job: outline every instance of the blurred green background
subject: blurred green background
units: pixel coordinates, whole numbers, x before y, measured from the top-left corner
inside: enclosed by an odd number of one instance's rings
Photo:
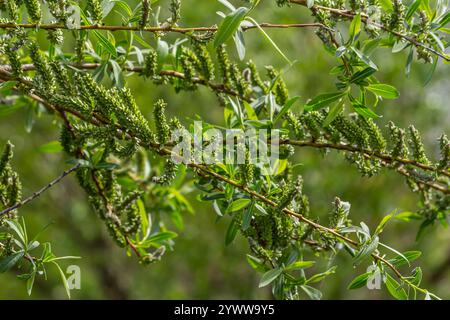
[[[33,235],[50,222],[55,223],[41,236],[41,241],[51,241],[56,255],[77,255],[83,258],[72,263],[80,265],[82,274],[81,290],[71,291],[74,299],[271,299],[270,290],[258,288],[259,276],[247,264],[245,258],[249,248],[244,238],[240,238],[229,247],[224,246],[224,239],[228,221],[216,222],[216,215],[210,205],[196,202],[195,191],[190,197],[195,209],[195,215],[185,214],[185,230],[179,230],[174,251],[166,254],[160,262],[146,267],[139,265],[134,257],[127,257],[124,251],[116,248],[103,226],[89,207],[85,196],[73,177],[69,177],[56,187],[19,211],[28,222],[29,233]],[[355,224],[364,221],[373,228],[383,216],[394,210],[411,211],[417,209],[418,196],[410,193],[401,177],[388,173],[369,179],[361,178],[356,169],[349,167],[342,156],[332,153],[324,157],[314,150],[300,149],[298,153],[298,161],[303,164],[299,171],[305,178],[305,191],[310,197],[313,215],[324,216],[328,213],[335,195],[352,204],[351,216]],[[401,99],[381,103],[376,112],[385,116],[381,123],[391,119],[404,127],[413,122],[424,135],[429,154],[434,158],[438,157],[437,139],[443,131],[449,134],[450,114],[448,110],[450,80],[448,66],[439,65],[432,81],[424,88],[423,84],[431,66],[415,63],[409,78],[403,74],[407,56],[403,53],[393,55],[386,49],[378,49],[373,60],[382,68],[378,76],[382,82],[395,84],[401,93]],[[0,118],[0,142],[2,147],[8,138],[16,145],[14,165],[22,178],[25,196],[46,184],[68,167],[63,154],[46,154],[39,151],[39,146],[59,138],[58,125],[51,116],[36,117],[31,134],[26,132],[27,115],[24,108],[16,112]],[[292,95],[300,95],[303,102],[319,93],[334,89],[334,77],[328,73],[335,64],[335,58],[327,53],[312,29],[294,29],[290,30],[268,30],[270,35],[290,59],[298,61],[286,74],[286,81]],[[384,241],[400,250],[421,250],[424,254],[418,262],[424,269],[424,286],[443,298],[450,298],[450,233],[441,226],[434,226],[418,244],[414,240],[419,224],[393,221],[384,232]],[[193,93],[182,92],[177,94],[169,87],[159,87],[136,76],[129,76],[127,81],[145,115],[150,119],[153,102],[162,97],[169,103],[169,112],[182,118],[200,115],[207,121],[223,125],[223,112],[214,95],[203,88]],[[351,259],[343,252],[332,262],[338,266],[337,274],[330,277],[320,286],[326,299],[378,299],[388,297],[383,290],[366,290],[349,291],[345,288],[356,275],[365,272],[363,266],[353,270]],[[225,8],[216,1],[183,0],[182,26],[207,26],[221,21],[215,12]],[[272,1],[264,1],[252,15],[258,22],[300,23],[313,21],[307,10],[301,7],[277,8]],[[285,61],[266,42],[257,30],[246,32],[247,58],[251,57],[263,72],[263,66],[270,64],[281,68],[285,68]],[[56,269],[49,269],[49,281],[38,280],[31,299],[66,299],[65,292]],[[15,278],[15,273],[0,274],[0,299],[29,299],[24,282]],[[163,6],[161,14],[167,14],[168,1],[158,1]],[[68,36],[65,45],[70,48],[72,41]],[[241,6],[243,1],[230,1]],[[62,266],[67,267],[72,262],[64,262]],[[138,2],[127,1],[132,7]],[[230,43],[230,52],[234,52],[234,46]],[[326,266],[317,266],[322,272]],[[120,22],[109,19],[108,23]]]

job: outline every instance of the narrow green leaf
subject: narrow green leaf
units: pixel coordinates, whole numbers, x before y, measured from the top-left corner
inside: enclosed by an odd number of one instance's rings
[[[362,61],[367,65],[372,68],[376,70],[378,70],[378,68],[376,64],[367,56],[357,49],[353,47],[350,48],[355,52],[355,53],[361,60]]]
[[[350,290],[358,289],[363,287],[366,285],[369,278],[372,274],[372,272],[368,272],[363,274],[362,274],[353,279],[351,283],[349,284],[347,289]]]
[[[100,45],[109,53],[114,57],[118,56],[114,45],[103,35],[98,31],[96,30],[92,30],[93,34],[96,36],[99,41]]]
[[[421,4],[422,0],[415,0],[410,6],[407,12],[406,17],[405,16],[406,21],[409,21],[417,10]]]
[[[6,257],[0,261],[0,273],[3,273],[9,270],[15,266],[20,260],[24,255],[24,253],[25,252],[21,251],[9,256]]]
[[[386,274],[386,280],[385,285],[389,292],[395,299],[400,300],[407,300],[408,296],[406,292],[403,288],[401,288],[399,283],[388,274]]]
[[[58,270],[65,289],[67,295],[69,299],[71,298],[70,289],[68,285],[68,283],[65,275],[63,271],[59,265],[59,264],[53,261],[52,263],[56,266]]]
[[[245,208],[246,207],[250,204],[251,200],[249,199],[238,199],[234,201],[228,206],[227,211],[229,213],[235,212]]]
[[[397,267],[399,267],[412,262],[416,260],[420,257],[422,253],[419,251],[408,251],[402,253],[403,257],[402,256],[398,256],[394,258],[389,260],[390,263]],[[405,259],[406,257],[406,261]]]
[[[298,100],[301,97],[297,96],[296,96],[287,101],[275,118],[274,123],[276,123],[289,111]]]
[[[384,84],[372,84],[366,87],[366,89],[377,95],[382,97],[386,99],[397,99],[400,95],[397,89],[394,87],[390,85]]]
[[[371,241],[362,246],[359,251],[356,255],[354,259],[354,264],[356,265],[360,263],[371,256],[371,255],[378,247],[379,240],[378,236],[374,236],[371,240]]]
[[[282,274],[283,270],[278,268],[277,269],[273,269],[265,273],[262,277],[259,284],[259,288],[265,287],[274,281]]]
[[[346,93],[347,92],[333,92],[335,93],[330,93],[322,94],[317,96],[311,100],[306,104],[305,109],[307,111],[313,111],[318,110],[325,107],[329,105],[333,102],[338,100],[343,97]]]
[[[325,127],[329,126],[341,112],[344,108],[344,104],[342,99],[336,103],[330,110],[322,125]]]
[[[350,43],[353,43],[359,35],[361,30],[361,14],[357,14],[353,19],[351,24],[350,25],[350,29],[349,33],[350,37]]]
[[[238,227],[234,219],[233,219],[230,224],[227,230],[225,238],[225,245],[227,246],[231,244],[234,240],[236,237],[238,231]]]
[[[40,152],[45,153],[58,153],[63,151],[64,150],[59,141],[51,141],[51,142],[41,145],[38,149]]]
[[[287,271],[291,271],[301,269],[309,268],[315,265],[315,261],[297,261],[292,264],[288,266],[283,270]]]
[[[214,43],[214,47],[217,48],[231,38],[238,29],[241,23],[247,14],[249,9],[244,7],[239,7],[233,12],[226,16],[219,27],[215,37]]]

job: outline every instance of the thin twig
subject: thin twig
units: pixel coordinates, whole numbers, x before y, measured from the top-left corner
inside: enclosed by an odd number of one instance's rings
[[[8,208],[7,208],[0,212],[0,216],[5,215],[17,209],[18,209],[32,201],[43,194],[46,191],[58,183],[62,180],[67,176],[78,169],[79,169],[81,164],[77,164],[77,165],[65,171],[58,177],[52,181],[44,187],[34,193],[25,199]]]
[[[102,30],[114,32],[117,31],[134,31],[139,32],[162,33],[169,33],[167,32],[186,34],[196,32],[215,32],[219,29],[217,26],[203,27],[176,27],[172,26],[158,27],[148,27],[142,28],[138,26],[128,26],[106,25],[83,25],[75,29],[71,29],[64,25],[56,23],[50,24],[27,24],[5,23],[0,23],[0,29],[14,29],[18,28],[42,30],[54,30],[58,29],[75,30]],[[264,23],[259,24],[262,28],[275,29],[298,28],[310,28],[325,27],[322,23],[306,23],[286,24]],[[241,27],[243,31],[251,30],[257,28],[257,26],[251,25]]]
[[[391,34],[403,39],[413,44],[413,45],[421,47],[430,52],[440,57],[446,61],[450,61],[450,57],[449,57],[444,53],[442,53],[430,47],[423,43],[418,41],[412,37],[393,30],[382,24],[377,23],[373,21],[366,15],[362,14],[361,19],[362,22],[367,25],[371,25]],[[317,5],[315,5],[308,9],[314,10],[314,9],[318,10],[327,11],[336,15],[343,17],[350,18],[354,18],[357,14],[354,12],[348,10],[344,10]],[[290,4],[291,3],[307,7],[307,0],[290,0]]]

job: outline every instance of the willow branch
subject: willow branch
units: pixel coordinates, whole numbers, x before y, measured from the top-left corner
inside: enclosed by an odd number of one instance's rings
[[[57,184],[73,172],[80,168],[80,164],[77,164],[77,165],[65,171],[58,177],[52,181],[44,187],[34,193],[25,199],[8,208],[7,208],[0,212],[0,216],[2,216],[22,207],[40,196],[45,192],[55,185]]]
[[[373,26],[378,28],[382,30],[405,40],[416,46],[421,47],[430,52],[440,57],[446,61],[450,61],[450,57],[445,54],[438,51],[430,47],[425,44],[418,41],[412,37],[393,30],[382,24],[372,21],[367,15],[361,14],[361,20],[364,24]],[[327,11],[333,14],[346,18],[352,19],[358,14],[349,10],[344,10],[317,5],[315,5],[308,9],[314,10],[318,10]],[[307,7],[307,0],[290,0],[290,4],[291,3]]]
[[[241,95],[224,84],[211,82],[199,77],[194,77],[191,81],[195,84],[202,85],[208,87],[212,90],[219,93],[224,93],[231,96],[237,97],[250,103],[251,99]],[[102,65],[99,63],[79,63],[75,64],[68,64],[72,67],[76,68],[80,70],[95,70]],[[174,70],[161,70],[159,73],[160,76],[164,76],[181,79],[185,79],[185,74]],[[123,69],[128,72],[141,73],[145,68],[141,66],[124,66]],[[22,71],[34,71],[36,67],[32,64],[22,64]],[[11,72],[11,65],[0,65],[0,75],[2,71]]]
[[[218,26],[202,27],[178,27],[174,26],[152,27],[145,27],[143,28],[136,26],[98,25],[83,25],[78,28],[69,28],[62,24],[57,23],[47,24],[27,24],[5,23],[0,23],[0,29],[14,29],[19,28],[40,30],[54,30],[58,29],[71,30],[102,30],[114,32],[117,31],[130,31],[156,33],[176,33],[187,34],[197,32],[210,32],[214,33],[218,31]],[[322,23],[305,23],[287,24],[265,23],[261,23],[259,27],[270,29],[285,29],[312,28],[325,27]],[[252,30],[258,27],[254,25],[241,26],[243,31]]]

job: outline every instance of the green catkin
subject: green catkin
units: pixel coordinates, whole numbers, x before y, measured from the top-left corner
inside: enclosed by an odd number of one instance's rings
[[[392,1],[393,9],[394,9],[390,16],[389,26],[390,30],[401,32],[405,31],[404,30],[405,14],[405,7],[402,1],[403,0],[394,0]]]
[[[7,0],[8,10],[10,20],[11,20],[15,22],[19,20],[19,8],[17,5],[15,0]]]
[[[5,52],[8,57],[10,63],[11,69],[13,76],[17,78],[21,78],[23,75],[22,65],[20,61],[20,58],[17,52],[17,50],[13,49],[12,45],[8,44],[5,49]]]
[[[341,201],[340,199],[336,197],[334,202],[333,203],[333,211],[331,212],[329,220],[330,228],[335,229],[345,226],[348,219],[348,217],[350,209],[350,203]]]
[[[186,90],[187,89],[193,90],[196,88],[196,84],[193,83],[194,75],[195,77],[195,72],[194,67],[191,61],[183,56],[183,58],[179,60],[184,74],[183,84]]]
[[[13,146],[10,141],[8,141],[5,146],[1,157],[0,160],[0,176],[3,176],[7,170],[8,167],[13,156],[13,151],[12,153]]]
[[[42,17],[41,7],[39,1],[37,0],[24,0],[25,5],[27,9],[28,15],[31,21],[32,22],[38,24],[39,24]]]
[[[64,24],[66,23],[69,17],[68,7],[70,5],[68,0],[47,0],[50,12],[58,21]]]
[[[321,123],[317,121],[316,114],[318,113],[315,111],[307,113],[303,114],[302,114],[300,119],[301,123],[303,123],[308,132],[314,141],[316,141],[320,140],[322,136],[321,127]]]
[[[268,89],[267,87],[262,80],[255,64],[251,59],[247,64],[247,65],[250,70],[250,78],[253,86],[261,89],[261,90],[263,94],[267,94],[268,93]]]
[[[421,31],[417,38],[417,41],[423,43],[429,43],[433,41],[433,39],[431,35],[430,34],[430,21],[425,11],[421,10],[419,11],[420,17],[420,25]],[[426,63],[431,63],[433,62],[433,58],[429,50],[428,50],[422,46],[418,45],[416,47],[418,58],[419,60],[423,60]]]
[[[386,141],[382,134],[380,129],[375,123],[372,119],[370,119],[362,117],[358,117],[357,123],[361,126],[360,127],[364,129],[368,135],[369,136],[370,146],[373,150],[381,152],[385,151],[386,147]]]
[[[139,27],[142,29],[144,29],[147,25],[148,24],[151,10],[150,0],[143,0],[142,3],[142,9],[141,16],[139,22]]]
[[[239,94],[239,95],[244,96],[245,96],[249,93],[249,89],[250,89],[248,84],[243,77],[241,72],[237,64],[233,63],[234,64],[231,64],[230,72],[231,82],[233,83],[234,87]]]
[[[169,141],[170,137],[170,128],[167,122],[165,114],[165,110],[167,106],[167,104],[163,101],[165,100],[159,99],[154,105],[154,110],[153,112],[155,121],[157,140],[160,145],[163,145]]]
[[[64,39],[63,32],[61,29],[55,29],[53,30],[48,30],[47,33],[47,38],[52,44],[56,45],[60,45],[62,44]]]
[[[46,56],[40,52],[39,47],[34,43],[29,45],[30,56],[36,69],[37,74],[40,76],[45,91],[50,93],[50,92],[54,91],[55,87],[55,79]]]
[[[178,171],[178,165],[170,159],[167,159],[165,163],[164,169],[164,173],[161,176],[153,178],[153,182],[160,184],[165,186],[170,185],[175,178]]]
[[[214,74],[214,65],[212,61],[209,53],[206,47],[207,46],[203,44],[198,41],[194,41],[192,42],[194,50],[194,51],[200,63],[201,69],[200,71],[205,80],[210,81],[214,80],[215,75]]]
[[[103,17],[102,8],[99,0],[92,0],[88,1],[88,8],[92,19],[95,24],[101,24],[102,22]]]
[[[450,141],[447,136],[444,133],[440,138],[439,140],[440,144],[441,158],[438,164],[438,168],[442,170],[444,169],[448,169],[450,166]]]
[[[393,146],[391,153],[392,157],[395,158],[407,158],[409,153],[409,152],[406,141],[406,134],[404,130],[397,127],[395,125],[393,122],[389,122],[388,127],[390,131],[390,136]]]
[[[158,67],[158,56],[156,51],[152,49],[150,49],[150,51],[147,55],[145,59],[145,64],[142,73],[144,77],[149,78],[153,77],[157,75]]]
[[[305,138],[305,132],[301,122],[298,118],[292,111],[288,111],[286,114],[286,119],[289,125],[292,129],[294,133],[295,138],[301,140]]]
[[[182,59],[189,61],[198,73],[202,74],[202,65],[199,59],[195,53],[193,51],[186,47],[184,47],[183,46],[181,56],[182,54]]]
[[[361,148],[368,148],[369,144],[369,138],[366,132],[361,128],[352,120],[347,118],[343,114],[339,114],[332,123],[332,124],[345,138],[349,143],[354,144]]]
[[[289,96],[288,91],[286,85],[279,72],[275,70],[272,66],[268,66],[266,67],[268,74],[269,78],[273,81],[275,81],[274,86],[274,92],[276,99],[277,104],[281,106],[284,106],[289,99]]]
[[[225,45],[221,45],[217,50],[217,56],[220,73],[222,80],[223,84],[230,87],[231,85],[231,79],[230,81],[231,76],[230,71],[231,65],[229,59],[228,54],[225,49]]]
[[[426,155],[424,146],[420,134],[416,128],[412,125],[410,126],[409,127],[409,132],[410,136],[409,143],[413,152],[413,156],[416,161],[420,163],[426,164],[430,163]]]
[[[245,162],[244,164],[240,166],[242,179],[242,183],[247,186],[252,184],[253,183],[254,175],[254,166],[251,162],[250,155],[250,151],[246,150],[245,158]]]
[[[67,73],[67,69],[62,66],[62,64],[56,61],[51,61],[50,66],[52,69],[57,84],[60,90],[63,94],[67,94],[71,96],[75,96],[76,94],[74,86],[70,85],[72,84],[68,71]]]
[[[171,18],[170,22],[173,24],[175,24],[180,20],[181,16],[181,0],[171,0],[170,9],[171,14]]]

